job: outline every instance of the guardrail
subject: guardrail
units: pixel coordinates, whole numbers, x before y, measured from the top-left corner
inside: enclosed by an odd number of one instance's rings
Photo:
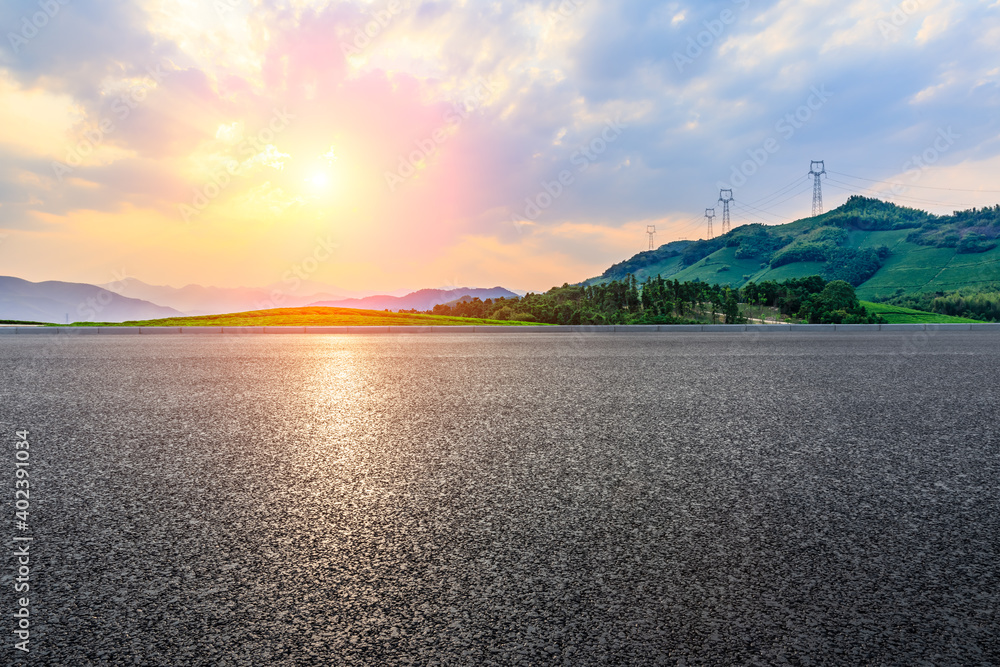
[[[959,323],[955,324],[787,324],[765,325],[757,324],[735,325],[716,324],[688,325],[620,325],[508,326],[461,325],[457,326],[294,326],[232,327],[207,326],[201,327],[141,327],[119,326],[97,327],[72,327],[16,326],[0,327],[0,335],[95,335],[230,334],[235,335],[258,334],[349,334],[402,333],[412,334],[443,333],[478,333],[507,334],[532,332],[563,333],[707,333],[765,332],[770,333],[797,332],[823,333],[844,332],[983,331],[1000,331],[1000,323]]]

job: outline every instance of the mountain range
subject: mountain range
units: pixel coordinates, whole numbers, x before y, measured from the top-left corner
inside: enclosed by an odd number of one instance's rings
[[[255,288],[242,287],[226,288],[190,284],[180,288],[166,286],[150,285],[131,276],[118,281],[99,286],[124,296],[140,299],[172,308],[188,315],[208,315],[287,307],[301,307],[322,299],[342,299],[350,295],[339,289],[334,293],[329,286],[319,283],[302,283],[293,291],[281,283]]]
[[[158,305],[141,299],[129,298],[91,284],[50,281],[36,283],[14,277],[0,276],[0,319],[57,323],[88,321],[105,321],[114,322],[135,319],[152,319],[184,315],[175,309]]]
[[[309,305],[378,310],[416,310],[420,311],[431,310],[435,305],[447,303],[466,296],[483,300],[490,299],[518,297],[517,293],[499,286],[491,288],[422,289],[404,296],[379,295],[362,298],[315,302]]]
[[[319,291],[300,296],[290,295],[279,285],[257,288],[224,288],[190,285],[180,288],[150,285],[131,277],[104,285],[50,281],[36,283],[14,277],[0,277],[0,320],[11,320],[59,323],[90,321],[117,322],[181,316],[221,314],[280,308],[325,306],[379,310],[430,310],[436,305],[464,297],[485,299],[510,298],[519,294],[501,287],[488,288],[426,289],[417,291],[346,298],[342,295]],[[299,292],[328,287],[318,283],[302,283]]]

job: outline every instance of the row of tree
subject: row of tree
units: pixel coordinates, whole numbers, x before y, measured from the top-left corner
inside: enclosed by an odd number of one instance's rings
[[[464,299],[457,302],[435,306],[431,313],[452,316],[558,324],[627,324],[650,323],[691,323],[703,321],[744,322],[740,313],[738,292],[731,288],[697,282],[682,282],[655,277],[638,284],[634,276],[630,274],[623,279],[592,285],[562,285],[542,294],[530,293],[520,298],[502,298],[494,300]]]
[[[787,317],[815,323],[855,323],[878,322],[880,318],[867,312],[858,301],[853,286],[842,280],[828,282],[820,276],[777,282],[748,283],[739,289],[696,281],[686,282],[655,277],[639,283],[631,273],[626,278],[593,285],[564,285],[540,294],[530,293],[521,298],[479,299],[464,299],[448,304],[436,305],[430,313],[450,316],[558,324],[625,324],[713,322],[746,323],[753,306],[776,309]]]
[[[782,282],[766,281],[759,283],[749,282],[740,289],[743,299],[748,303],[776,308],[783,315],[812,323],[877,323],[885,321],[880,316],[870,313],[861,305],[851,284],[842,280],[827,281],[819,275],[787,280]]]
[[[1000,283],[981,288],[965,288],[948,292],[943,291],[927,292],[909,295],[899,294],[889,297],[877,297],[876,300],[908,308],[990,322],[1000,322]]]

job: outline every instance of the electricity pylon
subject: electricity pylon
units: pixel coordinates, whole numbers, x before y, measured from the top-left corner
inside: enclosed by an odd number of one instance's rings
[[[812,208],[812,215],[816,216],[823,213],[823,209],[821,185],[821,176],[826,174],[824,161],[811,161],[809,175],[814,177],[814,184]]]
[[[713,222],[715,215],[715,208],[708,209],[708,207],[705,211],[705,216],[707,220],[707,238],[709,239],[713,238]]]
[[[724,235],[729,232],[731,227],[729,206],[730,202],[734,201],[732,189],[722,189],[720,192],[719,202],[723,203],[722,235]]]

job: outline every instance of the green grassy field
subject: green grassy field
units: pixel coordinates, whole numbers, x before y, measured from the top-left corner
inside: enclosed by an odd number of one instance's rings
[[[669,277],[684,282],[698,279],[706,283],[712,284],[729,285],[735,287],[743,285],[746,281],[742,275],[754,275],[761,271],[760,259],[756,258],[742,259],[736,259],[735,254],[737,249],[733,247],[725,247]]]
[[[667,276],[673,276],[684,268],[681,257],[679,255],[646,264],[634,271],[636,279],[641,282],[649,278],[654,278],[658,275]],[[604,278],[599,276],[587,280],[582,284],[589,285],[602,284],[610,281],[612,278]]]
[[[976,323],[977,320],[927,312],[886,304],[861,301],[862,305],[869,311],[881,315],[889,323],[895,324],[900,323]]]
[[[905,242],[905,238],[909,234],[911,230],[906,229],[902,230],[867,231],[868,230],[850,230],[848,236],[848,244],[853,247],[864,248],[873,248],[883,245],[893,248],[899,244]]]
[[[305,307],[262,310],[229,314],[171,318],[113,323],[77,322],[71,326],[285,326],[442,326],[477,325],[522,326],[536,323],[477,319],[356,309],[324,307]]]
[[[787,264],[773,269],[769,267],[760,271],[750,279],[757,283],[767,281],[782,282],[786,280],[802,278],[809,276],[822,274],[824,267],[824,263],[820,262],[796,262],[791,264]]]
[[[641,282],[649,278],[654,278],[658,275],[674,275],[683,268],[681,258],[677,256],[639,270],[635,274],[637,280]]]
[[[940,248],[915,245],[904,240],[906,230],[898,231],[853,233],[851,239],[855,247],[889,246],[893,252],[884,265],[871,279],[857,287],[858,296],[862,298],[890,295],[901,289],[906,293],[940,290],[944,291],[990,284],[1000,281],[1000,248],[981,254],[960,254],[953,248]],[[825,265],[821,262],[796,262],[773,269],[769,267],[761,268],[759,259],[735,259],[735,248],[727,247],[719,250],[696,263],[673,274],[663,273],[664,277],[683,281],[699,279],[705,282],[740,287],[748,281],[742,278],[748,274],[755,283],[769,280],[778,281],[822,274]],[[730,270],[719,273],[717,269],[729,264]]]

